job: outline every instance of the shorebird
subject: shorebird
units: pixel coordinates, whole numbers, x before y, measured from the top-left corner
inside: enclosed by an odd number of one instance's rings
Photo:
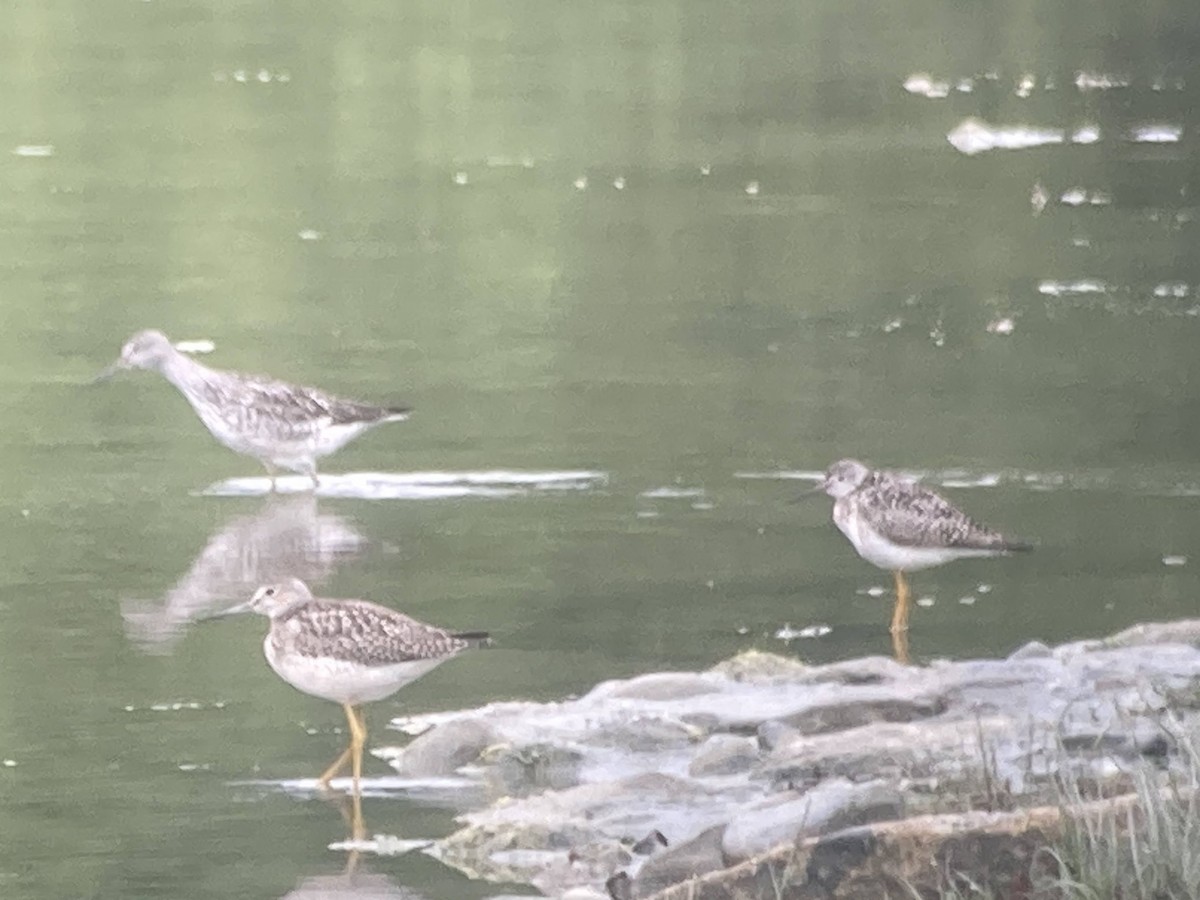
[[[375,425],[407,419],[411,410],[401,407],[384,407],[338,398],[316,388],[294,385],[267,377],[209,368],[179,351],[162,332],[147,329],[132,336],[123,347],[119,358],[93,380],[104,381],[123,369],[141,369],[159,372],[182,393],[212,435],[229,449],[257,458],[266,468],[274,492],[279,467],[311,477],[314,490],[319,486],[316,459],[333,453]]]
[[[221,616],[252,612],[269,617],[270,626],[263,644],[264,655],[274,672],[299,691],[343,705],[349,728],[350,744],[317,779],[325,789],[350,761],[355,795],[359,794],[363,750],[368,732],[358,706],[386,698],[465,649],[489,643],[487,632],[452,632],[421,622],[382,605],[359,599],[330,599],[314,597],[303,581],[293,578],[281,583],[259,587],[250,600],[222,611]]]
[[[813,493],[822,491],[835,499],[832,519],[863,559],[894,574],[896,601],[890,629],[893,635],[908,630],[910,594],[904,573],[936,566],[961,558],[994,556],[1033,549],[1030,544],[1012,540],[978,523],[930,489],[889,471],[873,470],[857,460],[843,459],[831,465]]]

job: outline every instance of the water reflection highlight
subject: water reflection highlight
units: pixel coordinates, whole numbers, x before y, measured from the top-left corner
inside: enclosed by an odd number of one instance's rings
[[[186,573],[157,601],[126,599],[120,604],[127,637],[149,652],[169,652],[189,624],[250,595],[259,585],[293,576],[318,584],[326,582],[338,567],[361,554],[368,542],[347,518],[331,513],[320,513],[316,497],[311,492],[289,496],[270,496],[254,514],[235,516],[213,533]]]

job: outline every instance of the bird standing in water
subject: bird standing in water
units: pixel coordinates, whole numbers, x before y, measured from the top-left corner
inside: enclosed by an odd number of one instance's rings
[[[266,377],[209,368],[178,350],[162,332],[147,329],[134,335],[124,344],[119,359],[98,375],[96,381],[104,380],[122,370],[139,369],[159,372],[181,392],[213,436],[231,450],[257,458],[266,467],[274,491],[279,467],[310,476],[314,490],[319,486],[316,459],[334,453],[350,441],[379,424],[407,419],[411,410],[401,407],[384,407],[342,399],[315,388],[291,384]]]
[[[304,582],[294,578],[278,584],[261,586],[247,602],[225,610],[220,616],[252,611],[267,617],[271,623],[262,647],[270,667],[285,681],[302,692],[343,705],[350,733],[350,744],[318,778],[323,789],[350,763],[353,781],[353,814],[356,833],[362,826],[360,782],[367,729],[357,706],[386,698],[462,651],[491,642],[486,632],[451,632],[419,621],[384,606],[360,599],[330,599],[314,597]]]
[[[857,460],[844,459],[832,464],[813,492],[822,491],[835,499],[832,519],[863,559],[894,574],[896,599],[890,630],[894,636],[908,629],[910,593],[905,573],[940,565],[957,559],[994,556],[1033,549],[1029,544],[1010,539],[978,523],[930,489],[890,471],[873,470]]]

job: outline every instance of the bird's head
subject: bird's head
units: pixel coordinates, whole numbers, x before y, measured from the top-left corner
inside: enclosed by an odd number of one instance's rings
[[[125,343],[117,360],[98,375],[94,381],[104,381],[120,371],[129,369],[160,370],[166,361],[177,352],[165,334],[156,330],[145,330],[135,334]]]
[[[842,459],[832,464],[827,470],[823,479],[814,490],[823,491],[831,497],[838,498],[848,495],[862,485],[865,480],[870,476],[871,470],[861,462],[851,459]]]
[[[292,578],[279,583],[264,585],[258,588],[249,600],[223,611],[220,615],[231,615],[246,612],[253,612],[274,619],[298,605],[312,599],[313,595],[305,583],[297,578]]]

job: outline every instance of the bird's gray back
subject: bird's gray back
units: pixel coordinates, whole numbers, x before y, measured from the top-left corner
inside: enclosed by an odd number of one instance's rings
[[[1007,540],[1000,534],[980,524],[929,488],[887,472],[874,472],[852,496],[872,528],[895,544],[914,547],[951,547],[986,550],[1004,550],[1008,545]]]
[[[263,420],[268,420],[280,427],[294,431],[304,431],[314,423],[337,424],[373,423],[384,418],[391,412],[381,407],[342,399],[316,388],[292,384],[263,376],[209,369],[195,387],[196,399],[206,405],[228,411],[230,415],[240,418],[237,424],[251,428]]]
[[[385,666],[414,661],[443,659],[469,647],[471,642],[439,628],[420,622],[394,610],[363,600],[325,600],[316,598],[273,620],[270,638],[276,650],[308,657],[324,657],[371,666]]]

